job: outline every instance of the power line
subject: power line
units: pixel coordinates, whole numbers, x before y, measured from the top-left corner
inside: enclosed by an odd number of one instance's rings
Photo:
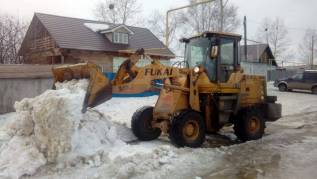
[[[288,29],[290,30],[301,31],[306,31],[307,29],[311,29],[309,28],[311,27],[306,28],[292,27],[287,25],[283,25]],[[248,21],[254,24],[262,25],[263,23],[253,19],[249,19],[248,17]],[[317,29],[317,28],[311,28],[312,29]]]

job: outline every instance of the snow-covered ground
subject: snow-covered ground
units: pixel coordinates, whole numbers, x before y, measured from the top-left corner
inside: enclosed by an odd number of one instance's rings
[[[277,89],[279,88],[274,87],[272,82],[270,82],[267,87],[268,89],[268,94],[278,96],[278,102],[282,104],[283,112],[283,116],[297,114],[299,114],[307,112],[317,112],[317,95],[312,94],[308,91],[304,91],[296,90],[292,92],[281,92]]]
[[[79,161],[80,164],[71,166],[47,165],[43,166],[32,176],[25,176],[22,178],[119,178],[227,178],[314,178],[317,174],[316,168],[317,164],[317,96],[308,93],[298,92],[280,92],[269,83],[268,86],[269,94],[278,95],[278,102],[282,103],[283,107],[283,118],[273,123],[267,123],[266,135],[260,140],[243,143],[238,143],[234,140],[232,128],[227,128],[220,133],[225,135],[217,136],[208,136],[207,140],[203,147],[198,149],[184,148],[176,148],[169,143],[168,139],[164,136],[157,140],[149,142],[139,142],[131,139],[130,142],[114,146],[100,155],[99,162]],[[143,98],[115,98],[95,108],[114,123],[115,123],[129,134],[129,129],[123,127],[130,126],[131,116],[136,109],[145,105],[154,105],[157,98],[156,96]],[[4,127],[6,122],[15,118],[16,113],[12,113],[4,115],[0,115],[0,125]],[[93,159],[90,161],[97,161]]]

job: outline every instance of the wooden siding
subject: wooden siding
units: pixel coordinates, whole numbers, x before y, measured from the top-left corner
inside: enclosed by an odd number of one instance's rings
[[[53,49],[57,47],[57,45],[55,41],[50,35],[46,28],[43,25],[37,18],[36,15],[33,19],[24,39],[19,53],[20,54],[24,57],[29,54],[32,53],[45,51]],[[28,60],[27,58],[26,61]]]
[[[87,62],[94,63],[98,65],[102,68],[104,72],[112,72],[113,60],[113,56],[110,54],[109,54],[102,52],[93,52],[85,51],[71,50],[64,56],[65,60],[65,63],[80,63]]]
[[[55,43],[51,36],[46,36],[44,37],[32,40],[28,43],[30,43],[29,48],[30,51],[39,51],[46,50],[50,49],[55,48]]]

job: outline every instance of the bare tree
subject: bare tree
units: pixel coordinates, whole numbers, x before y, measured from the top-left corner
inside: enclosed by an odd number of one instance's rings
[[[299,54],[302,58],[302,60],[306,62],[306,63],[311,65],[312,64],[314,59],[313,54],[314,52],[316,55],[317,51],[317,44],[316,46],[317,40],[317,33],[315,29],[307,29],[301,43],[299,45]],[[316,45],[313,45],[314,44]]]
[[[156,11],[153,12],[148,19],[147,22],[146,26],[162,41],[164,41],[164,37],[166,36],[165,21],[166,20],[165,15],[156,10]],[[168,28],[169,40],[168,38],[169,43],[167,44],[176,44],[172,42],[178,41],[177,40],[177,30],[180,29],[184,22],[182,18],[183,16],[180,14],[175,12],[175,13],[172,14],[169,19],[169,30]]]
[[[0,63],[4,64],[5,63],[23,63],[23,59],[21,59],[18,55],[18,51],[22,43],[24,36],[26,32],[27,24],[21,20],[12,16],[6,15],[0,15]]]
[[[94,11],[94,14],[97,19],[101,21],[109,22],[117,24],[123,24],[132,25],[136,23],[138,18],[135,17],[141,12],[141,6],[138,2],[138,0],[102,0],[104,1],[98,3]]]
[[[190,8],[184,13],[184,17],[187,21],[190,29],[196,33],[200,33],[206,31],[219,31],[232,32],[236,30],[240,25],[240,21],[237,17],[237,13],[238,7],[230,3],[229,0],[224,1],[220,0],[213,1],[215,2],[202,5],[200,5]],[[199,0],[188,0],[191,4],[201,1]]]
[[[284,23],[283,19],[277,18],[273,20],[268,18],[265,18],[262,22],[258,29],[257,35],[258,37],[258,41],[262,41],[267,43],[268,44],[269,44],[272,49],[274,57],[278,59],[279,58],[283,56],[285,51],[286,51],[289,44],[289,40],[287,36],[288,35],[288,31]]]

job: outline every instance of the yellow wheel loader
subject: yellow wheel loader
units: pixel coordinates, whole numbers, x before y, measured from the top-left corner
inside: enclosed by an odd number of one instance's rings
[[[155,87],[160,89],[160,94],[155,106],[145,106],[136,111],[132,117],[131,124],[133,132],[138,139],[145,141],[157,139],[163,133],[168,134],[171,142],[176,146],[199,147],[204,143],[206,133],[217,133],[222,127],[232,125],[238,138],[243,141],[259,139],[263,136],[266,122],[278,120],[281,116],[281,105],[276,103],[276,96],[267,96],[266,81],[264,76],[246,75],[240,67],[239,54],[239,44],[242,36],[228,33],[205,32],[200,35],[181,40],[185,45],[185,61],[171,66],[164,66],[154,59],[150,64],[140,68],[136,64],[142,55],[146,55],[146,50],[139,49],[124,62],[120,67],[114,80],[110,82],[95,64],[81,64],[54,68],[53,73],[56,81],[85,78],[89,78],[90,82],[83,108],[83,112],[89,107],[93,107],[111,98],[112,93],[132,94],[141,93]],[[159,79],[163,82],[160,85],[154,82]]]

